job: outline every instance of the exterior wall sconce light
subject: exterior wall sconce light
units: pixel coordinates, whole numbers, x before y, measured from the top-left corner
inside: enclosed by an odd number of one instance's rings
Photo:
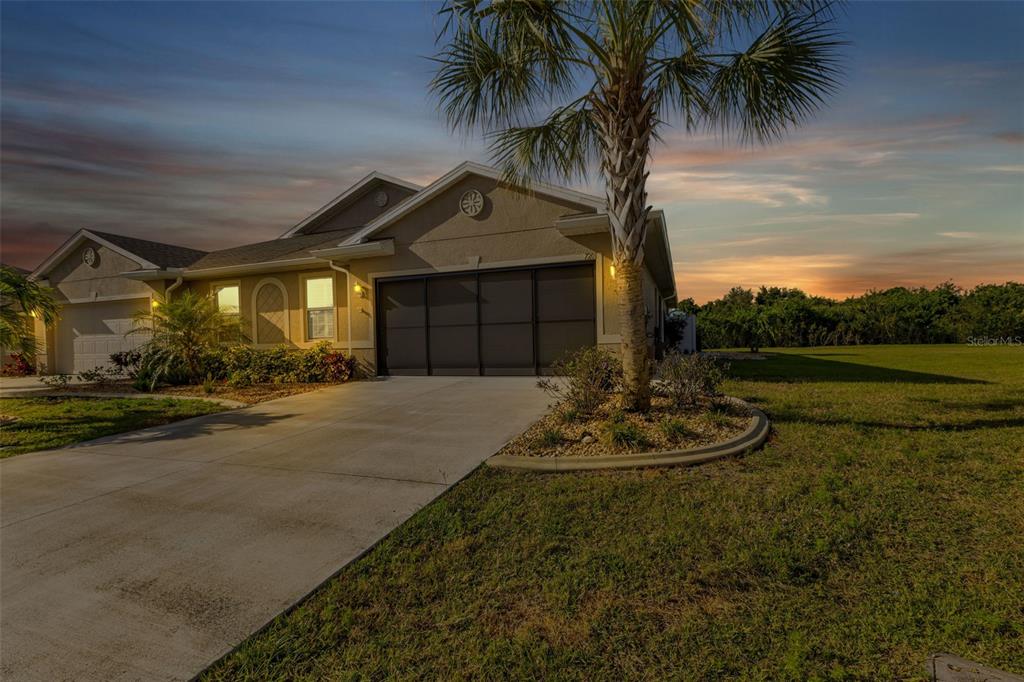
[[[610,277],[615,278],[616,274],[616,269],[614,264],[611,264],[609,268]]]
[[[353,290],[360,298],[367,298],[367,293],[366,288],[358,283],[354,285]]]

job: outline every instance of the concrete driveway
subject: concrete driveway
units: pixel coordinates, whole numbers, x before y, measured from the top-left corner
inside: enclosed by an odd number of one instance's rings
[[[452,378],[430,377],[354,383],[219,414],[96,441],[87,446],[19,456],[0,462],[0,559],[0,677],[6,680],[188,679],[303,596],[453,484],[544,412],[546,402],[532,378]]]

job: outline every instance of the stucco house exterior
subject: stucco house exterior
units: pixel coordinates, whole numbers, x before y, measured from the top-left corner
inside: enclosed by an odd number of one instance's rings
[[[253,344],[307,347],[323,340],[356,356],[367,370],[378,374],[530,375],[542,373],[565,351],[585,345],[618,346],[618,312],[608,224],[601,198],[538,182],[526,190],[503,184],[496,169],[466,161],[425,187],[374,171],[277,239],[210,252],[87,229],[80,230],[43,262],[31,275],[57,290],[64,306],[60,321],[50,329],[40,330],[40,361],[48,372],[75,373],[109,363],[109,354],[145,343],[145,337],[128,334],[134,313],[188,288],[215,296],[224,311],[240,314]],[[664,311],[676,303],[675,279],[663,212],[651,212],[645,256],[645,293],[652,350],[663,334]]]

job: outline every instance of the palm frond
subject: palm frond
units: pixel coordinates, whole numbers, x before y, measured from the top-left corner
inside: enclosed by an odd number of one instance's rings
[[[490,136],[490,154],[503,170],[507,182],[528,187],[530,179],[555,179],[568,180],[586,177],[588,169],[596,158],[598,147],[597,130],[591,109],[582,103],[558,109],[539,125],[507,128]]]
[[[838,48],[844,44],[818,12],[809,14],[787,13],[776,18],[751,44],[747,50],[730,56],[715,68],[708,89],[708,125],[724,132],[737,131],[742,142],[768,142],[778,138],[792,126],[801,122],[824,104],[825,98],[837,89],[839,71]]]
[[[569,93],[575,84],[574,71],[586,62],[581,60],[567,4],[556,0],[532,0],[525,2],[479,2],[472,0],[457,0],[443,7],[446,19],[437,40],[447,46],[432,59],[440,66],[429,87],[439,101],[450,126],[454,128],[471,128],[479,125],[487,129],[516,125],[528,119],[534,108]]]

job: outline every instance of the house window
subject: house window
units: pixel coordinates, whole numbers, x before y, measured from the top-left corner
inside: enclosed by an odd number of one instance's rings
[[[240,310],[239,301],[239,285],[220,286],[216,291],[216,298],[219,310],[225,314],[239,314]]]
[[[334,289],[332,276],[305,279],[305,295],[308,339],[334,339],[335,333]]]

